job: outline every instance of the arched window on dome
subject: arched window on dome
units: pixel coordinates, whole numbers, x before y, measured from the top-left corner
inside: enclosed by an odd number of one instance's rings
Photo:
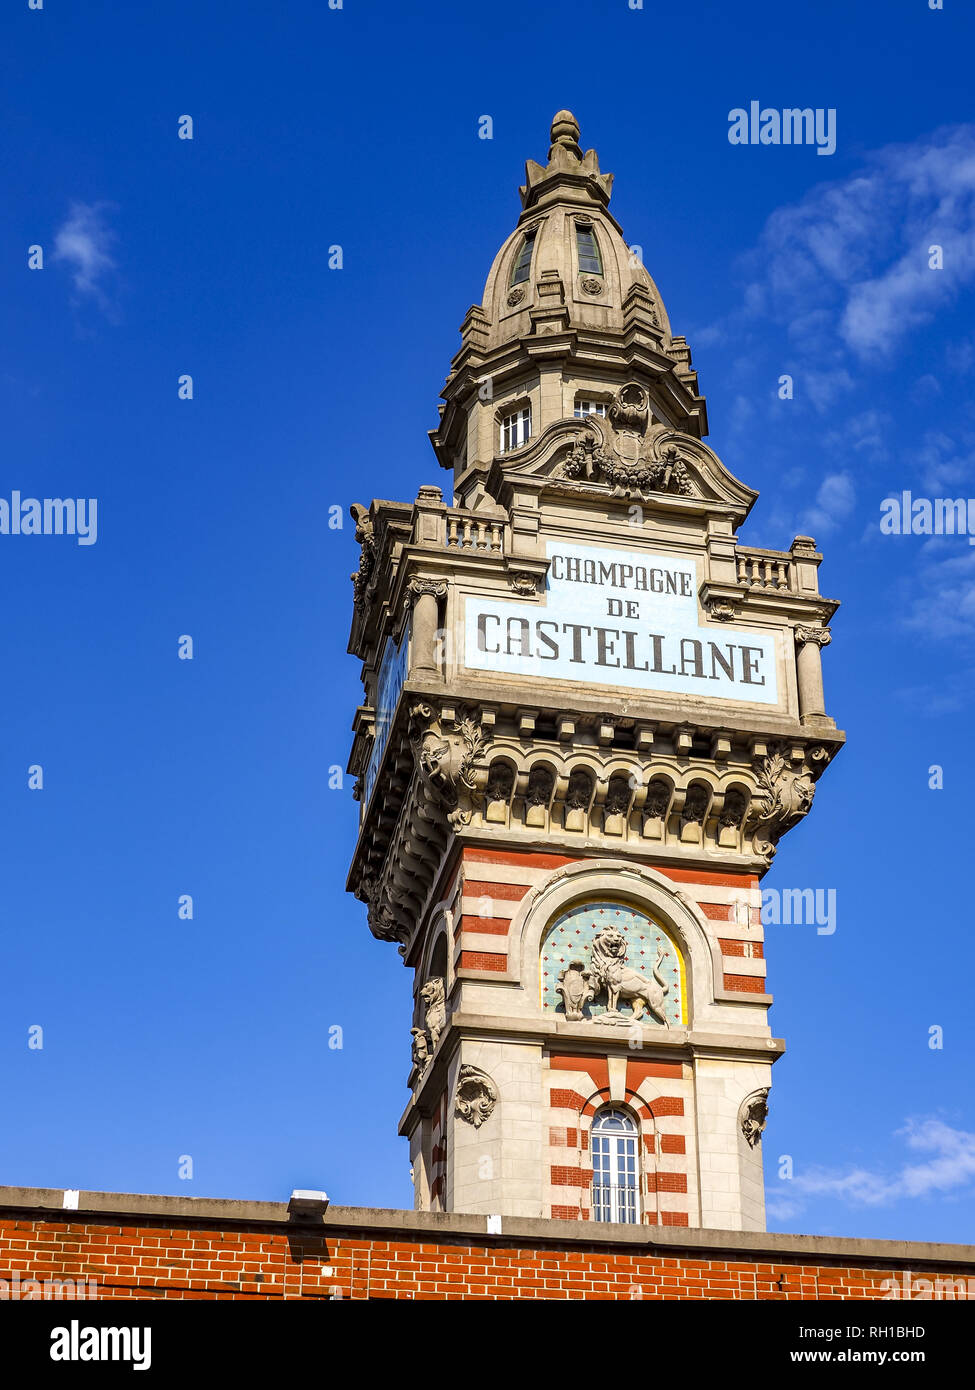
[[[514,264],[510,281],[511,287],[529,280],[533,250],[537,234],[537,228],[532,228],[526,233],[518,256]]]
[[[576,222],[576,232],[579,272],[583,274],[593,274],[602,276],[603,272],[602,262],[598,244],[592,224],[588,222]]]
[[[639,1135],[637,1123],[626,1111],[611,1105],[602,1109],[594,1116],[590,1132],[590,1153],[593,1165],[592,1220],[621,1223],[639,1223]]]

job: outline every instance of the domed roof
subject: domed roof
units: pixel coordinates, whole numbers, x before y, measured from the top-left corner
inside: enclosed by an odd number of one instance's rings
[[[624,306],[636,286],[652,301],[652,311],[665,341],[670,339],[670,324],[654,282],[643,265],[641,248],[627,246],[618,223],[608,211],[613,175],[601,173],[595,150],[583,153],[578,142],[579,125],[570,111],[559,111],[553,119],[548,163],[544,168],[532,160],[526,164],[526,184],[520,189],[524,209],[517,225],[498,252],[486,281],[482,304],[491,347],[538,332],[538,310],[561,308],[569,326],[622,330]]]

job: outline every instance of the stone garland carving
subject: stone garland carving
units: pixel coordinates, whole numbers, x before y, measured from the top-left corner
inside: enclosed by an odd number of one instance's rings
[[[361,504],[351,504],[350,513],[355,523],[355,539],[361,546],[359,570],[350,576],[353,584],[354,605],[357,610],[362,607],[375,566],[376,558],[376,544],[373,524],[369,516],[369,509]]]
[[[666,783],[658,779],[650,782],[644,809],[644,819],[649,820],[662,820],[666,814],[670,803],[671,795],[671,787]]]
[[[759,1142],[766,1127],[769,1111],[768,1102],[769,1088],[764,1088],[746,1100],[741,1120],[741,1128],[743,1135],[750,1147],[754,1148]]]
[[[526,802],[529,807],[540,807],[549,805],[554,788],[554,778],[552,772],[544,767],[535,767],[531,771],[526,792]]]
[[[747,807],[746,798],[742,792],[736,789],[732,789],[727,793],[719,820],[719,824],[722,829],[737,829],[741,826]]]
[[[647,1011],[665,1027],[670,1027],[664,1009],[665,997],[671,988],[658,969],[666,953],[661,946],[652,979],[642,976],[626,964],[627,944],[623,934],[611,926],[602,929],[592,940],[588,978],[597,993],[604,988],[607,995],[607,1011],[594,1019],[595,1024],[628,1025],[639,1021]],[[633,1015],[623,1015],[617,1008],[621,999],[632,1001]]]
[[[681,825],[694,824],[703,825],[710,801],[710,794],[701,784],[694,783],[688,788],[683,809],[681,813]]]
[[[778,841],[784,833],[806,815],[812,804],[815,788],[811,775],[803,769],[795,770],[790,766],[779,747],[774,747],[761,761],[758,768],[758,791],[749,808],[746,829],[755,835],[755,849],[769,862],[774,858]]]
[[[486,800],[491,801],[497,801],[508,802],[513,792],[514,786],[514,771],[509,764],[502,762],[495,762],[491,768],[486,789]]]
[[[631,797],[631,790],[629,784],[625,778],[615,777],[611,779],[604,805],[604,813],[608,816],[616,816],[625,815],[629,808]]]
[[[589,809],[592,798],[594,786],[592,775],[587,769],[576,768],[569,775],[565,800],[565,804],[568,810],[584,811]]]
[[[485,1072],[471,1064],[463,1064],[460,1069],[455,1097],[455,1111],[463,1119],[478,1129],[492,1114],[499,1098],[499,1092],[492,1078]]]
[[[562,466],[563,475],[574,480],[603,481],[611,486],[613,495],[644,498],[651,492],[690,496],[693,492],[687,465],[676,446],[670,443],[657,458],[642,452],[645,432],[650,418],[649,397],[642,387],[631,383],[619,389],[607,414],[615,433],[610,449],[606,449],[592,429],[583,430],[575,437],[569,454]]]
[[[439,711],[429,703],[419,702],[410,708],[410,739],[420,780],[435,801],[447,810],[447,822],[454,827],[469,824],[481,801],[475,787],[474,765],[484,751],[485,743],[479,723],[471,710],[462,711],[457,719],[444,722]]]

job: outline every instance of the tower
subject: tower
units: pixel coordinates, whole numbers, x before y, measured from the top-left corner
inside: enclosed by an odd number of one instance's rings
[[[741,547],[736,536],[757,498],[706,446],[707,415],[685,338],[674,336],[657,288],[609,210],[612,179],[582,147],[573,115],[555,116],[547,165],[528,162],[519,221],[492,263],[482,303],[468,310],[431,442],[451,487],[421,486],[414,502],[352,507],[361,549],[349,650],[363,662],[364,702],[356,712],[351,760],[361,824],[349,880],[378,939],[395,942],[413,974],[415,999],[410,1094],[399,1131],[410,1139],[417,1207],[425,1210],[764,1230],[762,1140],[772,1064],[784,1048],[769,1032],[759,885],[782,835],[809,811],[817,780],[844,740],[825,711],[820,660],[837,603],[819,596],[815,541],[800,535],[785,553]]]

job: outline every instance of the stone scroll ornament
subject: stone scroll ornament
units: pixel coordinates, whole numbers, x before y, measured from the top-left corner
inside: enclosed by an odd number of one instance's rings
[[[491,1116],[499,1098],[499,1093],[495,1084],[489,1075],[473,1065],[463,1064],[460,1069],[455,1097],[455,1111],[463,1119],[478,1129]]]
[[[650,417],[649,396],[642,386],[631,383],[620,388],[609,409],[608,418],[612,427],[612,440],[608,446],[604,443],[600,426],[592,424],[577,435],[562,470],[565,476],[573,480],[602,481],[610,486],[614,496],[647,498],[649,493],[668,493],[686,496],[694,495],[688,468],[677,447],[670,442],[659,451],[655,440],[645,452],[646,433]]]
[[[435,802],[446,810],[448,823],[455,827],[469,824],[481,800],[475,784],[474,767],[484,750],[485,742],[478,721],[471,710],[461,711],[458,718],[444,721],[439,710],[429,703],[421,702],[412,706],[410,713],[410,740],[420,781]]]
[[[812,805],[815,789],[812,775],[803,768],[793,769],[779,747],[775,747],[762,759],[758,769],[757,792],[750,805],[745,829],[754,836],[755,850],[769,862],[774,858],[778,841],[783,834],[807,814]],[[826,758],[825,749],[812,749],[810,755],[813,761]]]

